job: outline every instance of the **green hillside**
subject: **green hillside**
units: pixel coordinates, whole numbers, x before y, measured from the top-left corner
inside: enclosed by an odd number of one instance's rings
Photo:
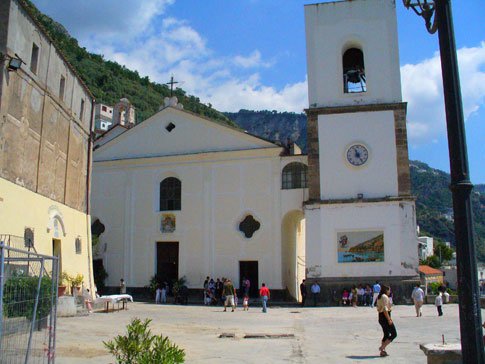
[[[133,104],[137,110],[136,115],[137,122],[143,121],[157,112],[164,97],[170,96],[170,89],[165,85],[150,81],[148,77],[141,77],[137,71],[132,71],[115,62],[104,59],[102,55],[93,54],[80,46],[75,38],[71,37],[64,27],[39,11],[29,0],[23,0],[32,15],[44,28],[67,59],[74,67],[92,92],[98,103],[113,105],[124,97],[128,98]],[[225,115],[214,109],[209,105],[202,104],[198,98],[187,94],[181,88],[177,88],[174,93],[187,110],[203,115],[216,121],[235,126]]]
[[[236,113],[225,112],[224,114],[242,128],[252,134],[271,140],[285,143],[288,137],[299,146],[304,151],[306,151],[307,142],[306,115],[301,113],[269,111],[268,110],[258,111],[245,110],[243,109]]]
[[[422,235],[429,235],[438,238],[443,241],[450,241],[454,246],[455,242],[453,220],[452,199],[451,192],[449,188],[450,180],[450,174],[430,167],[426,164],[418,161],[410,161],[410,167],[411,175],[412,193],[417,196],[416,206],[417,214],[417,220],[421,230]],[[472,209],[474,221],[475,239],[477,250],[477,258],[481,261],[485,262],[485,195],[484,191],[485,185],[476,185],[472,193]]]

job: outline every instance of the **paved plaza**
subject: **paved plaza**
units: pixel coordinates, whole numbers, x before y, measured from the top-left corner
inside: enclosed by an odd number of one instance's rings
[[[398,333],[397,340],[388,347],[389,358],[380,358],[378,349],[382,333],[377,321],[377,310],[366,307],[324,307],[310,308],[288,307],[270,307],[268,314],[263,314],[259,307],[253,306],[247,313],[240,308],[234,312],[222,312],[222,307],[158,305],[145,303],[134,303],[129,305],[129,310],[109,313],[94,313],[89,316],[58,319],[57,342],[57,363],[114,363],[114,359],[105,350],[102,342],[125,332],[125,327],[133,317],[153,319],[150,327],[153,333],[161,333],[186,350],[186,363],[367,363],[371,362],[402,363],[425,363],[426,359],[418,345],[422,343],[439,343],[443,336],[448,343],[459,342],[458,306],[454,304],[444,305],[444,317],[438,317],[434,305],[424,305],[422,318],[415,317],[414,306],[396,306],[393,311],[393,317]],[[235,338],[219,338],[224,333],[235,334]],[[244,338],[247,334],[257,338]]]

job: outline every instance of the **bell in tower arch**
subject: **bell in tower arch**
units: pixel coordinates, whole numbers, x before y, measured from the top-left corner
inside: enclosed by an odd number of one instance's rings
[[[348,48],[344,53],[342,58],[343,66],[343,73],[344,93],[351,93],[366,92],[366,80],[364,62],[364,56],[362,50],[355,48]]]

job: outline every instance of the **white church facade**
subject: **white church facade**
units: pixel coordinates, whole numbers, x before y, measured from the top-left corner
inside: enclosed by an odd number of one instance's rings
[[[93,221],[99,220],[106,228],[100,236],[101,251],[99,256],[108,272],[107,286],[116,286],[122,277],[129,288],[143,288],[156,273],[168,281],[185,276],[189,288],[201,288],[206,276],[232,278],[238,286],[243,276],[251,277],[255,287],[263,281],[275,289],[288,289],[293,296],[297,296],[297,282],[304,278],[304,225],[302,203],[308,197],[306,155],[288,155],[286,148],[248,134],[241,130],[217,123],[181,109],[173,102],[152,117],[119,135],[100,145],[94,152],[92,192]]]
[[[284,290],[298,300],[301,279],[321,284],[323,301],[330,304],[344,287],[377,280],[392,284],[395,293],[404,293],[417,279],[418,250],[414,199],[411,195],[406,127],[406,103],[402,102],[398,51],[395,1],[389,0],[357,0],[305,5],[309,100],[307,133],[308,155],[291,155],[286,148],[183,110],[173,101],[147,120],[126,131],[122,130],[98,142],[93,158],[92,221],[99,220],[106,228],[100,238],[103,248],[99,256],[108,272],[107,286],[117,286],[120,278],[125,280],[129,290],[145,287],[155,273],[171,279],[185,276],[189,288],[201,288],[206,276],[232,278],[238,287],[243,276],[248,276],[256,287],[265,281],[273,290]]]

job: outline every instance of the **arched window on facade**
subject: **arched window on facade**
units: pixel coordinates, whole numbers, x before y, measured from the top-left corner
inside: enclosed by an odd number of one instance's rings
[[[82,254],[82,246],[81,237],[80,239],[79,237],[75,239],[75,250],[76,254]]]
[[[366,92],[366,79],[364,63],[364,56],[362,50],[355,48],[350,48],[345,51],[342,58],[343,66],[343,73],[344,93],[351,93]]]
[[[307,172],[308,168],[305,164],[298,162],[292,162],[287,165],[283,168],[282,175],[282,189],[290,189],[307,188]]]
[[[170,177],[163,180],[160,184],[160,211],[168,211],[181,210],[181,181],[174,177]]]

